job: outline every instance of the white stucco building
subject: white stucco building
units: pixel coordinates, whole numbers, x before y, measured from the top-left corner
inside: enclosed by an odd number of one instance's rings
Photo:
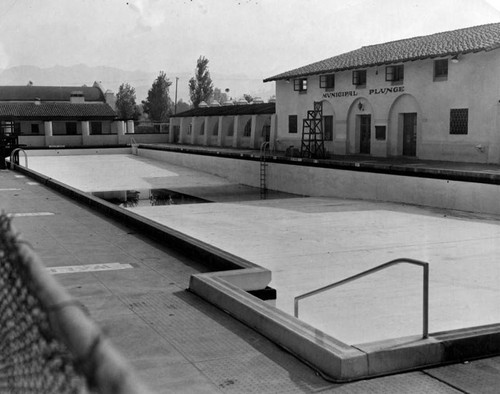
[[[263,142],[275,140],[276,121],[275,108],[275,103],[265,103],[260,100],[255,100],[250,104],[243,100],[237,104],[221,105],[215,102],[210,106],[204,103],[199,107],[174,115],[170,120],[169,142],[174,143],[253,149],[258,149]]]
[[[500,23],[496,23],[368,46],[273,76],[263,81],[276,81],[277,139],[281,148],[292,145],[301,148],[304,119],[308,119],[308,111],[314,110],[314,102],[322,104],[321,124],[325,152],[336,155],[362,154],[381,157],[404,156],[428,159],[491,163],[500,163]]]

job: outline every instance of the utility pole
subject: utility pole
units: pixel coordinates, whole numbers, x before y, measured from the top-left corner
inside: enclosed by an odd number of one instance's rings
[[[178,82],[179,78],[177,76],[176,78],[175,95],[174,113],[175,114],[176,114],[177,108],[177,90]]]

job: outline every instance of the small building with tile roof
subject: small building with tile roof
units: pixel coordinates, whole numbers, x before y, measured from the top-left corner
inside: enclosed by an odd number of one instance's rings
[[[170,142],[197,145],[255,149],[259,149],[262,143],[275,139],[276,125],[275,102],[265,103],[257,97],[251,104],[246,101],[230,102],[223,105],[213,102],[209,105],[205,105],[194,108],[172,116],[170,120]]]
[[[114,108],[114,95],[109,92],[105,92],[97,82],[93,87],[57,86],[35,86],[31,83],[25,86],[0,86],[0,131],[2,135],[15,135],[21,145],[29,147],[44,147],[53,145],[62,146],[80,146],[88,144],[94,135],[110,135],[117,133],[115,121],[117,117]],[[92,144],[99,145],[98,141],[94,140]]]
[[[140,142],[166,142],[168,134],[150,136],[144,135],[137,137],[134,133],[134,122],[130,119],[119,119],[115,110],[116,98],[110,90],[104,90],[100,83],[96,82],[91,86],[36,86],[31,83],[25,86],[0,86],[0,136],[2,141],[16,139],[16,144],[25,147],[49,147],[53,146],[64,147],[127,145],[131,140],[131,135]]]
[[[316,133],[320,132],[325,151],[331,155],[370,155],[382,157],[403,156],[425,159],[493,163],[500,163],[500,29],[500,23],[495,23],[367,46],[267,78],[265,82],[276,81],[277,149],[285,149],[292,145],[299,149],[303,148],[304,136],[310,136],[310,119],[321,115],[321,121]],[[320,104],[316,113],[314,103]]]

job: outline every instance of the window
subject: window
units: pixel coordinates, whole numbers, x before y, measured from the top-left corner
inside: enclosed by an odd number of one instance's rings
[[[459,135],[464,135],[468,134],[468,109],[467,108],[463,109],[450,109],[450,134]]]
[[[212,134],[213,136],[217,136],[218,135],[218,131],[219,125],[218,121],[217,121],[214,126],[212,130]]]
[[[386,140],[386,126],[375,126],[375,136],[376,140]]]
[[[323,124],[324,130],[323,128],[324,136],[324,140],[327,141],[333,141],[333,116],[329,115],[323,117]]]
[[[251,135],[252,124],[252,120],[250,119],[249,119],[246,124],[244,130],[243,137],[250,137]]]
[[[31,124],[31,133],[34,134],[39,134],[40,130],[39,129],[39,124]]]
[[[386,81],[398,82],[402,82],[404,79],[404,65],[399,65],[395,66],[387,66],[386,69]]]
[[[20,124],[19,122],[7,121],[1,121],[0,126],[0,134],[4,134],[8,135],[15,134],[20,134],[21,130]]]
[[[77,123],[75,122],[67,122],[66,125],[66,134],[69,135],[76,135],[77,133]]]
[[[232,137],[234,134],[234,123],[232,120],[228,127],[227,131],[227,135],[228,137]]]
[[[91,125],[91,134],[93,135],[97,135],[102,134],[102,123],[100,122],[91,122],[90,127]]]
[[[1,128],[1,134],[11,134],[13,130],[12,129],[12,122],[8,121],[2,121],[0,122]]]
[[[300,78],[294,80],[294,91],[305,92],[307,91],[307,78]]]
[[[21,133],[21,126],[19,122],[7,121],[2,121],[0,127],[3,134],[17,134],[17,135]]]
[[[366,85],[366,70],[354,70],[352,74],[352,81],[353,85],[359,86],[363,86]]]
[[[205,121],[203,121],[200,128],[199,135],[204,135],[205,133]]]
[[[434,63],[434,80],[437,81],[443,80],[447,80],[448,72],[448,59],[441,59],[439,60],[435,60]]]
[[[330,89],[334,89],[335,87],[335,76],[334,74],[330,74],[328,75],[321,75],[320,78],[320,88]]]
[[[297,115],[289,115],[288,128],[288,132],[291,133],[297,133],[297,124],[298,120],[297,119]]]

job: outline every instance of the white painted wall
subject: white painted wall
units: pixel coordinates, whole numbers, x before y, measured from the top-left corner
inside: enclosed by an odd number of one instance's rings
[[[406,203],[425,206],[483,213],[500,214],[500,205],[498,201],[500,186],[484,184],[370,173],[280,164],[268,163],[267,172],[267,185],[268,189],[303,195],[332,197]],[[260,188],[259,170],[261,165],[258,161],[240,160],[226,158],[161,151],[139,149],[139,156],[167,162],[223,177],[232,181]]]

